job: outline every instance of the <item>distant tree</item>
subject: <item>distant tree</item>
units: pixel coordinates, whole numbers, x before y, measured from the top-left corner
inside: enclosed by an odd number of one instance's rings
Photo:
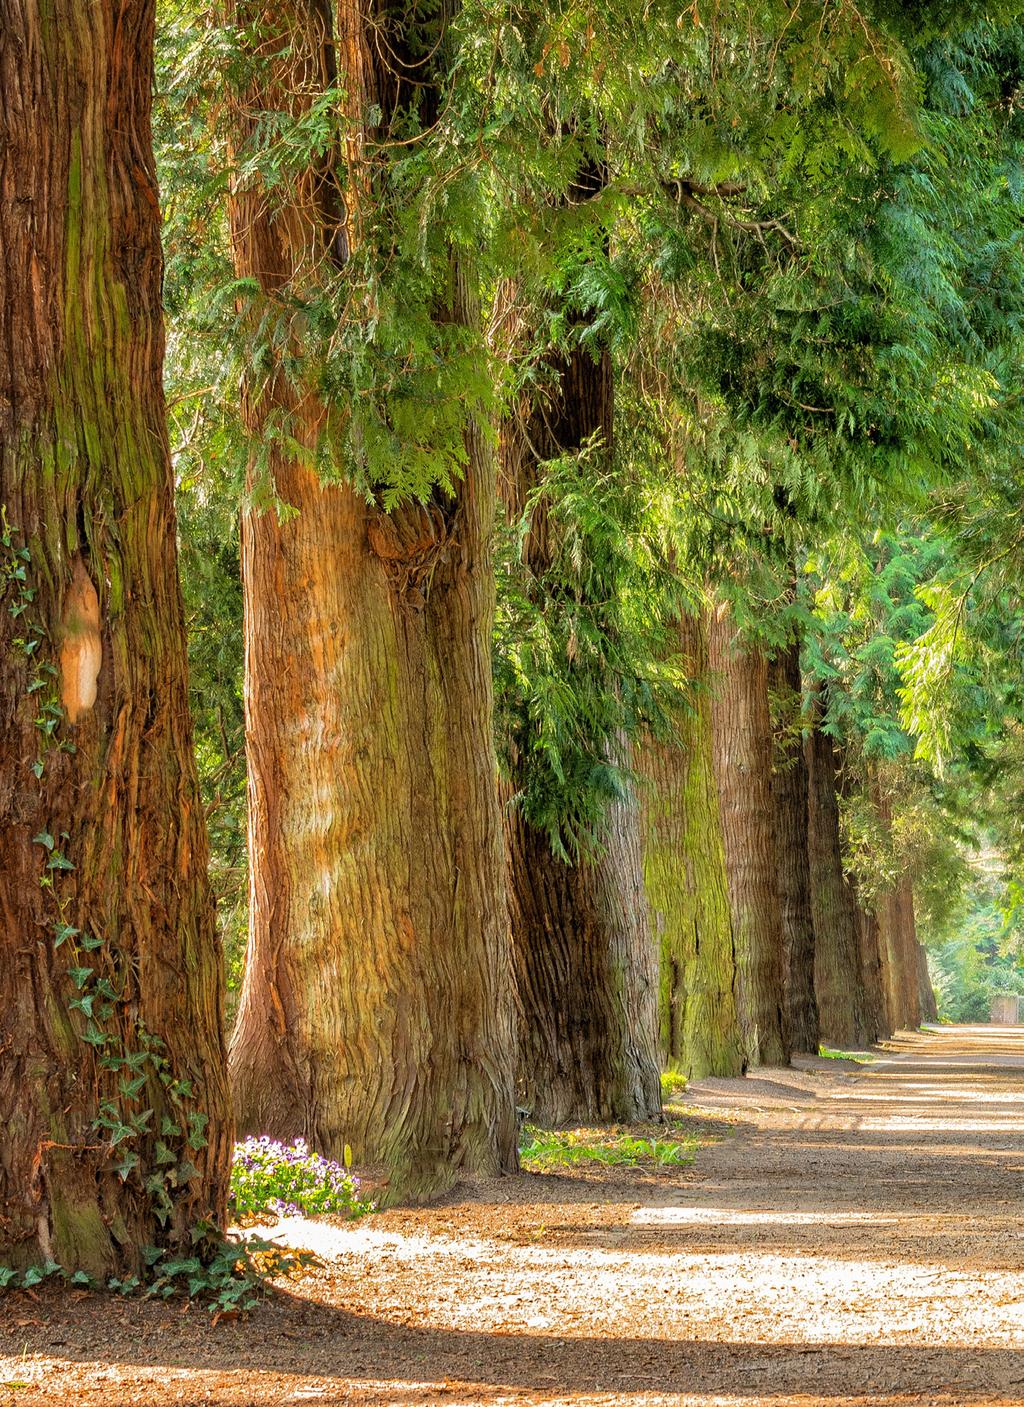
[[[747,1059],[737,1013],[736,958],[723,837],[712,748],[711,682],[708,664],[708,612],[701,608],[692,614],[680,611],[677,628],[681,667],[690,682],[688,695],[674,712],[674,729],[667,738],[647,737],[638,755],[646,781],[643,793],[645,821],[645,876],[655,938],[661,955],[660,1016],[662,1051],[668,1067],[696,1080],[709,1075],[734,1076],[743,1073]]]

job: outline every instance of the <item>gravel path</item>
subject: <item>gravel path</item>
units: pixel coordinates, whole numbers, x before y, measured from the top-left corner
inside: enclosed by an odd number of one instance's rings
[[[507,1407],[511,1404],[691,1404],[695,1407],[881,1407],[890,1404],[1021,1404],[1024,1400],[1024,1230],[1019,1217],[1024,1156],[1024,1031],[961,1027],[935,1030],[897,1042],[868,1067],[819,1060],[742,1081],[708,1080],[688,1090],[686,1115],[707,1142],[692,1168],[524,1176],[461,1189],[459,1198],[425,1211],[393,1211],[353,1225],[290,1222],[287,1238],[320,1251],[325,1263],[249,1320],[209,1327],[204,1311],[176,1306],[18,1295],[0,1301],[0,1402],[113,1407],[122,1404],[372,1404],[376,1407]]]

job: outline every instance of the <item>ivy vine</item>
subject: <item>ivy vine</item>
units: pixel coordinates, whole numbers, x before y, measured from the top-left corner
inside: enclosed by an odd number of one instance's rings
[[[71,1025],[113,1087],[100,1101],[90,1129],[97,1141],[87,1147],[105,1154],[122,1183],[132,1182],[146,1196],[156,1220],[165,1228],[173,1213],[175,1196],[201,1175],[192,1158],[207,1145],[208,1115],[198,1107],[192,1082],[175,1075],[161,1037],[149,1031],[139,1017],[130,1022],[130,1040],[122,1029],[130,982],[116,954],[100,934],[78,928],[70,919],[74,892],[60,882],[76,870],[67,852],[70,834],[50,826],[31,839],[45,857],[38,884],[53,900],[53,949],[64,950],[69,962],[65,969],[73,995],[66,1001]],[[199,1220],[191,1228],[192,1255],[158,1245],[142,1248],[142,1276],[110,1277],[105,1287],[122,1295],[140,1291],[165,1297],[178,1292],[206,1298],[215,1314],[254,1307],[259,1287],[268,1276],[293,1273],[313,1259],[303,1253],[287,1256],[270,1243],[250,1239],[244,1243],[227,1242],[209,1220]],[[0,594],[11,596],[7,609],[20,629],[11,644],[29,663],[28,695],[38,701],[34,725],[39,743],[30,771],[41,782],[55,752],[75,753],[75,744],[60,729],[66,717],[60,698],[58,669],[42,656],[47,633],[31,613],[37,592],[30,579],[31,554],[0,504]],[[0,1289],[29,1288],[54,1275],[76,1286],[98,1287],[84,1270],[69,1276],[53,1261],[20,1272],[0,1265]],[[162,1108],[143,1107],[144,1094],[154,1073],[165,1094]],[[153,1137],[152,1157],[144,1162],[142,1144]]]

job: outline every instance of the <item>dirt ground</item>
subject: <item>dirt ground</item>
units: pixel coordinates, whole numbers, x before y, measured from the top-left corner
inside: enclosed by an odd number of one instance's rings
[[[324,1263],[247,1320],[211,1326],[203,1309],[51,1294],[0,1299],[0,1405],[214,1404],[233,1407],[344,1403],[402,1407],[509,1407],[513,1404],[684,1404],[703,1407],[872,1407],[891,1404],[1019,1404],[1024,1402],[1024,1227],[1020,1215],[1024,1157],[1024,1031],[960,1027],[907,1037],[866,1067],[821,1060],[743,1080],[708,1080],[686,1091],[686,1114],[707,1142],[690,1168],[593,1169],[480,1184],[427,1211],[391,1211],[353,1224],[292,1222],[288,1238],[319,1251]]]

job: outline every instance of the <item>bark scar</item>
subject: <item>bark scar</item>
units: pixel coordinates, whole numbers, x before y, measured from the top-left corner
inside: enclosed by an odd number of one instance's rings
[[[434,570],[450,545],[451,529],[446,513],[437,505],[405,504],[389,513],[378,511],[368,519],[367,536],[370,548],[385,565],[397,597],[413,608],[423,608]]]
[[[98,680],[102,664],[102,650],[99,597],[82,557],[80,553],[75,557],[71,583],[64,601],[61,622],[60,664],[62,685],[62,703],[70,723],[74,724],[94,707],[97,695]]]

